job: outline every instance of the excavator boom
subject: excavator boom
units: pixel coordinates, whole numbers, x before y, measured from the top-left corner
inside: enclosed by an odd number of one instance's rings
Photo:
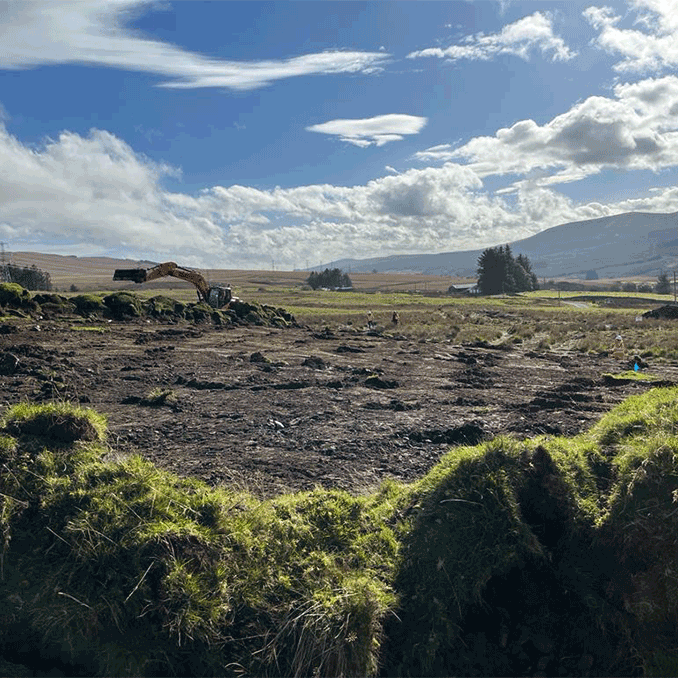
[[[148,282],[164,276],[172,276],[192,283],[197,289],[200,300],[205,302],[216,308],[220,308],[229,303],[232,298],[230,286],[221,286],[211,287],[202,275],[195,271],[179,266],[174,262],[165,262],[149,269],[116,269],[112,280],[128,280],[139,284],[144,282]]]

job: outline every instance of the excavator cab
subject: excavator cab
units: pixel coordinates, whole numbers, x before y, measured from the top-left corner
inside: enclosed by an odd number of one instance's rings
[[[208,299],[207,300],[210,306],[218,309],[228,305],[232,298],[232,292],[230,286],[214,286],[209,289]]]

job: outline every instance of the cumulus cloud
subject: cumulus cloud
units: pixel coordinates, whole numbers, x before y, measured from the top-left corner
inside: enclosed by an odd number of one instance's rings
[[[642,169],[656,171],[678,165],[678,79],[675,75],[657,79],[649,79],[630,84],[618,84],[614,89],[615,98],[592,96],[542,126],[529,119],[517,122],[509,128],[499,129],[494,136],[475,137],[465,144],[455,148],[448,144],[437,145],[414,155],[419,160],[465,162],[479,177],[513,174],[527,177],[542,186],[579,180],[610,167],[631,170]]]
[[[451,163],[439,168],[412,169],[397,175],[388,175],[358,186],[315,185],[264,190],[247,186],[214,186],[193,195],[165,190],[162,180],[178,170],[152,162],[110,133],[94,129],[85,137],[68,131],[31,149],[0,127],[0,235],[15,249],[55,249],[157,260],[175,257],[178,251],[187,264],[224,268],[255,268],[269,264],[272,252],[280,266],[291,266],[307,260],[321,262],[347,256],[468,248],[493,239],[526,234],[529,227],[501,201],[485,194],[480,179],[471,169]]]
[[[553,61],[563,61],[571,59],[575,54],[568,47],[562,38],[553,33],[553,18],[550,12],[536,12],[504,27],[500,32],[491,34],[479,33],[465,38],[461,44],[453,45],[444,49],[436,47],[412,52],[406,56],[410,58],[429,57],[445,58],[452,61],[464,59],[489,61],[500,55],[514,55],[528,61],[531,52],[538,51],[545,56],[549,55]]]
[[[169,88],[194,88],[217,87],[239,90],[248,90],[264,86],[281,79],[308,75],[363,72],[370,73],[379,71],[389,56],[382,52],[339,51],[335,50],[292,57],[288,59],[244,62],[209,58],[160,41],[148,39],[124,26],[132,12],[141,10],[149,4],[146,0],[27,0],[0,2],[0,68],[9,69],[31,68],[43,65],[74,63],[95,65],[156,74],[170,79],[160,85]]]
[[[203,215],[174,207],[170,196],[160,188],[161,178],[177,173],[172,167],[155,163],[134,153],[128,145],[108,132],[93,129],[87,137],[64,131],[57,140],[50,140],[39,149],[27,148],[0,126],[0,165],[3,169],[0,181],[0,230],[6,238],[38,246],[42,243],[57,240],[73,243],[87,243],[122,252],[159,251],[170,252],[182,247],[190,254],[202,253],[212,246],[223,250],[221,229]]]
[[[405,136],[419,133],[426,124],[428,118],[401,114],[388,114],[370,118],[360,119],[338,119],[310,126],[305,130],[337,136],[344,141],[363,148],[373,145],[380,146],[392,141],[402,140]]]
[[[624,57],[613,67],[619,72],[656,72],[668,68],[675,68],[678,64],[678,2],[674,0],[634,0],[630,3],[637,14],[635,25],[642,25],[645,29],[619,27],[622,18],[609,7],[589,7],[584,12],[585,17],[594,28],[600,32],[595,42],[605,51]]]
[[[580,171],[585,175],[605,165],[620,167],[649,167],[678,165],[678,136],[670,116],[678,104],[678,78],[670,77],[616,86],[616,99],[591,98],[543,126],[524,120],[492,137],[479,137],[456,149],[456,162],[386,174],[362,185],[340,186],[326,184],[264,189],[240,185],[208,187],[195,194],[168,191],[163,184],[167,176],[179,177],[179,169],[149,160],[113,134],[96,128],[84,137],[69,131],[30,148],[0,127],[0,236],[15,249],[63,251],[158,260],[180,257],[185,264],[215,268],[266,268],[273,256],[278,266],[291,268],[304,262],[323,263],[345,257],[476,249],[524,238],[557,224],[631,210],[678,212],[678,189],[664,189],[614,204],[576,204],[550,185]],[[488,191],[481,177],[513,170],[520,175],[510,194]],[[432,153],[450,152],[443,144]]]

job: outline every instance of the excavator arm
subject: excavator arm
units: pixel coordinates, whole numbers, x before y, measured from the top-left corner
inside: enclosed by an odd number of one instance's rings
[[[149,282],[158,278],[168,276],[175,277],[190,282],[197,288],[199,297],[203,301],[207,302],[209,298],[210,290],[208,283],[203,276],[195,271],[179,266],[174,262],[165,262],[149,269],[117,269],[114,274],[113,280],[128,280],[137,283]]]

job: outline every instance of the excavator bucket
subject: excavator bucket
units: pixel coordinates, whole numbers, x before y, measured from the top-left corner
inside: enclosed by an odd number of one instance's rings
[[[136,283],[142,283],[146,281],[147,273],[146,269],[140,268],[134,269],[116,269],[114,273],[113,280],[123,280],[132,281]]]

